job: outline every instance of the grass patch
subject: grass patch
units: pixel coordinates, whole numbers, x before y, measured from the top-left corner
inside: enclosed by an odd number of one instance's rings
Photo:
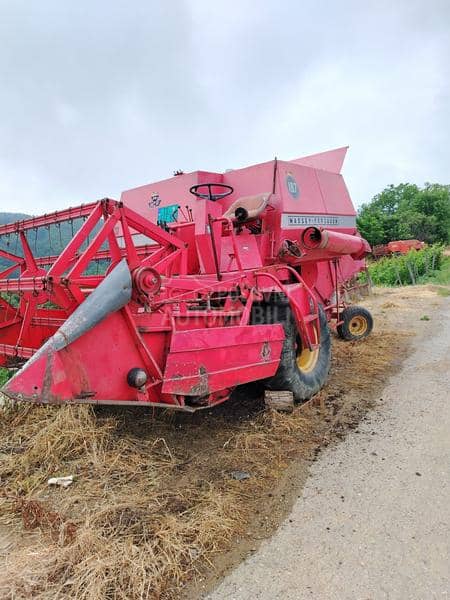
[[[8,380],[10,376],[9,372],[7,369],[0,367],[0,387],[4,385]]]
[[[438,287],[436,290],[437,294],[443,297],[449,297],[450,295],[450,289],[442,287]]]
[[[439,269],[431,275],[427,277],[424,283],[428,283],[445,286],[450,286],[450,256],[443,256]],[[445,296],[449,294],[444,293],[440,294]]]

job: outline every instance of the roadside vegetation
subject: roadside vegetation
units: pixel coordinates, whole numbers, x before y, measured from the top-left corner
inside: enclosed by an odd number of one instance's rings
[[[368,267],[368,273],[373,284],[379,286],[414,285],[419,284],[434,283],[440,285],[450,285],[450,257],[444,255],[444,247],[440,244],[436,244],[418,251],[412,250],[407,255],[390,256],[382,258],[379,260],[369,262]],[[365,272],[362,276],[363,282],[367,277]]]
[[[440,286],[450,286],[450,257],[445,248],[450,242],[450,185],[431,184],[427,183],[422,187],[408,183],[395,186],[389,185],[369,202],[362,205],[358,212],[357,223],[359,232],[373,246],[386,244],[392,241],[414,239],[425,242],[429,246],[419,251],[412,250],[406,255],[387,256],[375,261],[368,261],[368,273],[373,284],[379,286],[413,285],[430,283]],[[362,281],[367,281],[367,274],[361,274]],[[447,290],[443,289],[441,295],[446,295]]]
[[[446,254],[444,253],[439,270],[434,273],[428,277],[427,282],[432,284],[450,286],[450,254]]]

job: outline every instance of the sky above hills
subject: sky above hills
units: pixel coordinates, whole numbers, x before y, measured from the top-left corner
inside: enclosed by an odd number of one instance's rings
[[[174,169],[224,171],[277,157],[287,159],[350,144],[343,172],[356,205],[366,201],[389,183],[430,181],[449,184],[450,84],[450,3],[443,0],[356,1],[238,0],[192,0],[111,2],[79,0],[71,3],[52,0],[36,2],[0,0],[0,211],[39,213],[107,196],[118,198],[122,190],[171,176]]]

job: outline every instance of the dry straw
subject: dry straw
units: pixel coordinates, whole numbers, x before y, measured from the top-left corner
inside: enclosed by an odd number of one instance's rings
[[[359,418],[375,385],[386,378],[393,357],[405,342],[403,336],[375,334],[364,345],[335,342],[333,370],[329,385],[321,394],[322,410],[297,408],[289,415],[264,410],[261,401],[243,397],[228,402],[212,411],[196,415],[168,415],[140,410],[95,409],[85,406],[48,407],[26,406],[4,407],[0,414],[0,523],[17,532],[17,543],[7,556],[0,573],[0,596],[6,598],[70,598],[91,600],[178,597],[181,588],[197,574],[211,571],[215,555],[228,549],[235,538],[246,533],[256,514],[264,510],[269,490],[273,490],[291,460],[306,456],[335,430]],[[49,476],[74,474],[75,483],[69,489],[49,488],[46,483]],[[236,481],[230,475],[235,469],[250,473],[250,479]]]

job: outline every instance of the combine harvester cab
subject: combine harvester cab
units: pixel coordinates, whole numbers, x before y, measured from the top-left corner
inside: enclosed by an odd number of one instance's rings
[[[344,338],[357,339],[369,334],[372,324],[369,312],[344,305],[342,292],[348,281],[364,268],[364,257],[371,247],[357,234],[354,209],[340,171],[347,148],[340,149],[288,162],[276,160],[222,174],[199,171],[123,192],[120,202],[107,199],[92,204],[0,227],[0,255],[8,264],[0,274],[0,365],[25,364],[1,391],[12,399],[46,403],[80,403],[149,405],[191,411],[225,401],[238,385],[261,380],[268,389],[290,391],[298,402],[310,398],[326,381],[330,363],[330,321]],[[57,256],[38,256],[32,245],[44,229],[52,240],[56,231],[64,248]]]

